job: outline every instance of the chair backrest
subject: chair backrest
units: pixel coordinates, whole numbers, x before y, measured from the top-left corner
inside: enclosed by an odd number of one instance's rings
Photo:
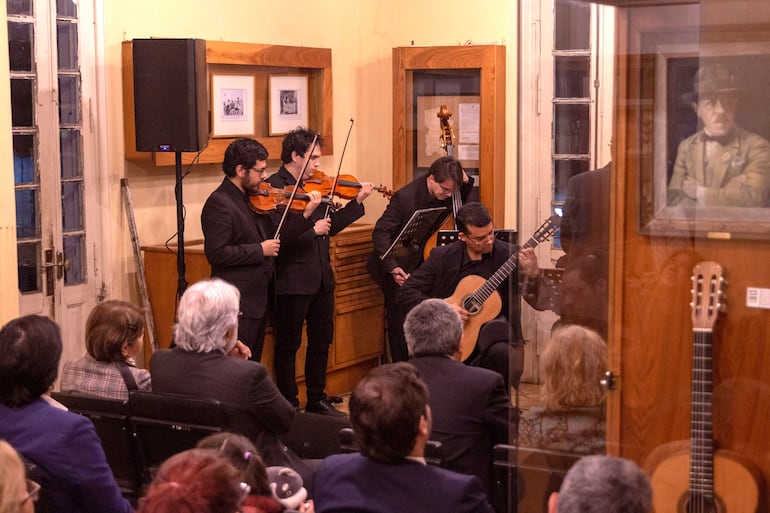
[[[227,425],[227,416],[223,405],[218,401],[211,399],[200,399],[177,395],[143,391],[131,391],[129,401],[130,416],[129,422],[136,435],[139,447],[147,467],[144,479],[149,482],[155,469],[164,461],[174,454],[194,448],[198,441],[208,435],[224,431]]]
[[[505,510],[509,513],[540,513],[547,510],[548,499],[553,491],[557,493],[569,468],[584,455],[579,454],[524,447],[520,447],[504,444],[499,444],[494,447],[494,461],[496,488],[502,496],[496,498],[498,504],[507,504]]]
[[[340,446],[339,431],[344,428],[349,428],[351,424],[347,418],[302,412],[295,415],[289,431],[277,437],[300,457],[306,459],[322,459],[332,454],[340,453]]]
[[[91,420],[99,437],[107,461],[122,492],[128,497],[138,497],[141,491],[144,463],[136,449],[134,433],[128,421],[129,412],[128,401],[93,397],[67,392],[53,392],[52,397],[67,407],[70,411],[83,415]]]
[[[434,466],[442,467],[444,462],[444,452],[442,443],[434,440],[428,440],[426,444],[424,456],[427,463]],[[339,432],[340,452],[345,453],[357,452],[358,448],[355,442],[353,428],[341,428]]]

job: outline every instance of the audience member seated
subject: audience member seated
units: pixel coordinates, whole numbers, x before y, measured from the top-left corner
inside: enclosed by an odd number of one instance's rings
[[[402,362],[376,367],[357,385],[351,397],[349,405],[355,440],[361,453],[339,454],[326,458],[317,472],[314,484],[316,509],[319,513],[338,512],[379,512],[422,513],[427,511],[478,512],[493,512],[479,478],[428,465],[424,458],[424,449],[431,431],[431,410],[428,404],[428,389],[412,365]]]
[[[414,365],[427,386],[430,396],[429,403],[433,421],[431,438],[443,444],[445,466],[452,470],[479,476],[491,498],[493,454],[493,446],[498,443],[509,443],[509,418],[513,411],[510,398],[500,374],[492,370],[465,365],[459,360],[462,354],[463,323],[459,315],[448,303],[440,299],[427,299],[410,311],[404,325],[406,341],[413,356],[409,362]]]
[[[568,472],[558,492],[551,495],[548,506],[549,513],[650,513],[652,509],[652,492],[649,479],[635,463],[626,459],[601,455],[584,457],[574,464]]]
[[[37,500],[40,490],[39,484],[25,478],[26,474],[24,465],[16,451],[5,440],[0,440],[0,513],[34,513],[34,504]]]
[[[143,349],[144,320],[142,310],[131,303],[115,300],[109,300],[97,305],[89,315],[86,326],[86,354],[80,359],[66,362],[63,368],[60,387],[63,392],[72,392],[109,399],[128,400],[128,390],[151,390],[151,380],[149,370],[136,368],[135,358]]]
[[[270,485],[267,470],[253,443],[247,437],[234,433],[222,432],[204,438],[197,444],[197,448],[215,450],[221,456],[227,459],[240,473],[240,479],[250,486],[251,491],[242,504],[241,509],[242,513],[278,513],[286,511],[287,506],[279,501]],[[312,506],[306,510],[304,497],[292,508],[312,513]]]
[[[154,391],[218,400],[247,415],[250,421],[248,426],[238,426],[254,443],[267,465],[288,466],[298,471],[307,482],[313,475],[305,463],[277,439],[276,434],[287,432],[291,427],[296,410],[281,394],[271,379],[265,366],[258,362],[249,359],[250,350],[237,339],[240,294],[235,287],[219,279],[199,281],[189,287],[182,297],[178,307],[178,320],[174,332],[176,348],[156,351],[151,359],[151,371]]]
[[[61,334],[58,326],[48,317],[29,315],[10,321],[0,331],[0,435],[18,451],[26,461],[37,466],[49,479],[42,483],[42,498],[49,504],[55,504],[57,512],[108,513],[128,512],[132,510],[128,501],[122,497],[106,459],[95,430],[90,420],[80,415],[54,407],[41,397],[49,392],[57,376],[62,350]]]
[[[541,358],[541,377],[540,404],[529,409],[521,417],[519,427],[519,445],[582,454],[594,454],[605,453],[605,414],[604,407],[605,391],[600,382],[606,369],[606,344],[597,333],[581,326],[573,325],[556,329],[552,334],[551,339]]]
[[[216,451],[201,449],[192,449],[174,455],[162,464],[141,502],[137,513],[232,513],[237,512],[250,491],[249,485],[241,481],[239,471],[226,459],[218,455]]]

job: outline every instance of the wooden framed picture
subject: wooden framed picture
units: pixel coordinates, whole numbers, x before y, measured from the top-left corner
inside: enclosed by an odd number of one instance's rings
[[[255,77],[251,75],[222,74],[214,73],[211,78],[211,112],[212,122],[211,127],[212,137],[228,137],[255,136],[255,112],[254,103]]]
[[[269,136],[283,135],[299,126],[307,127],[309,110],[308,101],[308,75],[269,75]]]

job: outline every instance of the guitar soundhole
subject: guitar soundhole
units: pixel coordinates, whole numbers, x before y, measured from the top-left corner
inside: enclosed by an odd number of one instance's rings
[[[718,498],[707,497],[695,492],[689,491],[683,494],[680,498],[677,511],[681,513],[725,513],[724,503]]]
[[[473,296],[466,298],[463,302],[463,307],[469,314],[474,315],[478,314],[481,310],[482,304],[478,302]]]

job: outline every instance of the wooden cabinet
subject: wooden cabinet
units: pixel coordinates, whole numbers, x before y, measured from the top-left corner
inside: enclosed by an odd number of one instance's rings
[[[383,301],[380,290],[371,279],[366,270],[366,261],[372,249],[371,234],[373,225],[353,224],[341,233],[331,239],[331,259],[337,283],[335,294],[335,337],[330,352],[327,379],[327,393],[334,395],[351,392],[358,381],[372,368],[378,365],[384,349],[384,324]],[[168,347],[171,339],[176,306],[176,293],[177,283],[175,246],[144,246],[145,270],[149,295],[160,347]],[[187,268],[187,282],[192,283],[209,277],[211,271],[204,254],[202,241],[186,241],[185,246],[185,260]],[[268,368],[272,369],[274,350],[274,337],[272,329],[268,326],[262,361]],[[303,335],[303,343],[297,358],[298,383],[300,387],[300,397],[304,397],[304,362],[306,342]],[[148,352],[145,359],[152,357]],[[146,351],[152,350],[146,345]]]

